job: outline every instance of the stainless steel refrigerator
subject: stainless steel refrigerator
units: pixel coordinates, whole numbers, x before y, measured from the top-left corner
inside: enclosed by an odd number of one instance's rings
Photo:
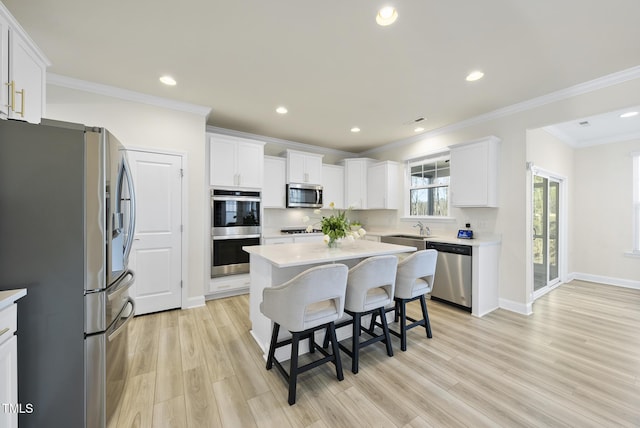
[[[0,289],[27,288],[27,295],[18,303],[18,399],[23,408],[31,403],[33,412],[19,414],[20,428],[41,427],[105,427],[120,403],[127,371],[128,322],[134,314],[134,305],[127,291],[134,281],[134,273],[128,269],[128,259],[135,228],[135,197],[124,148],[107,130],[69,123],[45,121],[38,125],[0,119]]]

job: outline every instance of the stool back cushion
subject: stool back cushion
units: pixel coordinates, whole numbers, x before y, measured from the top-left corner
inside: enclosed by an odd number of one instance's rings
[[[367,258],[349,270],[346,295],[345,309],[354,312],[363,312],[385,306],[393,300],[396,280],[396,271],[398,263],[398,258],[392,255],[386,256],[378,256]]]
[[[259,307],[264,315],[288,330],[294,332],[301,331],[334,321],[343,316],[348,268],[343,264],[330,264],[310,268],[285,283],[278,286],[264,288],[263,293],[263,300]]]
[[[398,263],[396,281],[395,297],[400,298],[407,299],[415,297],[419,295],[429,293],[432,288],[435,275],[438,252],[432,249],[418,251]]]

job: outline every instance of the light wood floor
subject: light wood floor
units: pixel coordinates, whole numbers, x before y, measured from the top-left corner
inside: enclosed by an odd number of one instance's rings
[[[350,373],[350,360],[344,353],[345,381],[337,382],[332,364],[313,369],[299,377],[297,404],[288,406],[286,382],[275,369],[266,372],[261,352],[249,334],[248,295],[206,302],[206,307],[141,316],[132,321],[130,343],[130,371],[116,427],[444,427],[455,426],[485,427],[589,427],[640,426],[640,291],[575,281],[560,287],[534,303],[534,315],[526,317],[500,309],[480,319],[437,302],[428,302],[434,338],[427,340],[422,329],[410,330],[407,352],[400,352],[398,340],[394,338],[394,358],[387,357],[382,343],[362,350],[359,375]]]

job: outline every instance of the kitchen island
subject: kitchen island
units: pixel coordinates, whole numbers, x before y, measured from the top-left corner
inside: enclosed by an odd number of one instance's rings
[[[301,243],[246,246],[242,249],[250,254],[250,319],[252,323],[252,335],[263,351],[266,359],[273,323],[260,312],[260,304],[262,300],[262,292],[264,288],[282,284],[305,270],[315,266],[330,263],[342,263],[351,268],[364,259],[373,256],[398,254],[416,251],[415,247],[360,240],[345,242],[337,248],[329,248],[325,243]],[[280,348],[276,354],[279,360],[287,359],[289,351],[285,348]],[[350,335],[349,329],[341,329],[338,333],[338,339],[342,340]],[[300,344],[300,353],[308,352],[307,343]]]

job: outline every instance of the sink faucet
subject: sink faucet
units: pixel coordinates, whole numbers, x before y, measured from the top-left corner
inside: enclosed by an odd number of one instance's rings
[[[414,227],[418,227],[419,229],[419,234],[422,236],[429,236],[431,232],[429,227],[422,224],[423,223],[419,221],[416,225],[412,226]]]

